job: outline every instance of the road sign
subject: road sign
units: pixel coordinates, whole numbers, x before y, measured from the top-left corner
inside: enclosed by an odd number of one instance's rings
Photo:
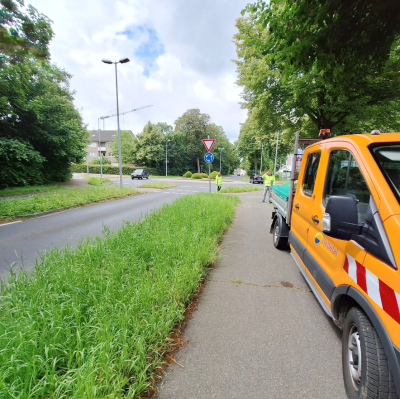
[[[208,163],[212,163],[214,159],[214,157],[212,153],[208,152],[207,152],[204,157],[205,161],[206,162]]]
[[[202,140],[208,152],[210,151],[215,141],[215,139],[204,139]]]

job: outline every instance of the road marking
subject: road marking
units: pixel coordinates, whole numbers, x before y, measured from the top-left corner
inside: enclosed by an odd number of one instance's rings
[[[3,226],[12,224],[21,222],[21,220],[18,221],[10,222],[2,224],[0,224],[0,227]]]

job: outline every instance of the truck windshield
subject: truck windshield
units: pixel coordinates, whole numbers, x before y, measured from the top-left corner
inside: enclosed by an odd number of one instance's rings
[[[400,143],[395,143],[391,144],[385,144],[377,146],[372,146],[371,151],[385,178],[390,187],[399,203],[400,203]]]

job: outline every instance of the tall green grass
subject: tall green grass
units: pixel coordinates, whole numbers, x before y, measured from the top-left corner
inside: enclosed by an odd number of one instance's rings
[[[150,183],[145,183],[139,186],[139,187],[144,188],[155,188],[164,189],[168,188],[177,187],[173,184],[164,182],[148,182]]]
[[[123,197],[132,194],[139,193],[132,188],[122,187],[112,185],[110,186],[100,186],[72,188],[61,188],[54,191],[50,191],[43,194],[20,198],[11,198],[0,201],[0,220],[9,219],[21,215],[27,215],[60,208],[70,206],[78,206],[83,205],[91,201],[99,200],[112,197]]]
[[[185,307],[206,271],[206,267],[217,259],[217,245],[224,231],[232,220],[237,197],[216,196],[212,194],[198,194],[184,197],[158,210],[144,220],[135,224],[126,223],[122,229],[116,232],[105,230],[102,236],[81,243],[77,249],[66,248],[62,250],[53,249],[36,267],[33,275],[21,272],[17,275],[11,274],[8,284],[1,284],[0,315],[0,397],[5,399],[14,398],[137,398],[147,388],[154,369],[159,363],[169,335],[176,322],[183,319]]]
[[[233,186],[228,186],[220,190],[220,193],[239,193],[248,192],[259,191],[264,190],[264,186],[260,187],[261,186],[253,186],[255,185],[247,186],[237,186],[231,185]]]

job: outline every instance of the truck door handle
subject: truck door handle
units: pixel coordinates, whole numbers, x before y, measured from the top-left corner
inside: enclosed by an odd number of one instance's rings
[[[299,208],[299,205],[297,203],[295,206],[296,210],[300,209]]]
[[[311,217],[314,223],[319,224],[319,219],[318,219],[313,216]]]

